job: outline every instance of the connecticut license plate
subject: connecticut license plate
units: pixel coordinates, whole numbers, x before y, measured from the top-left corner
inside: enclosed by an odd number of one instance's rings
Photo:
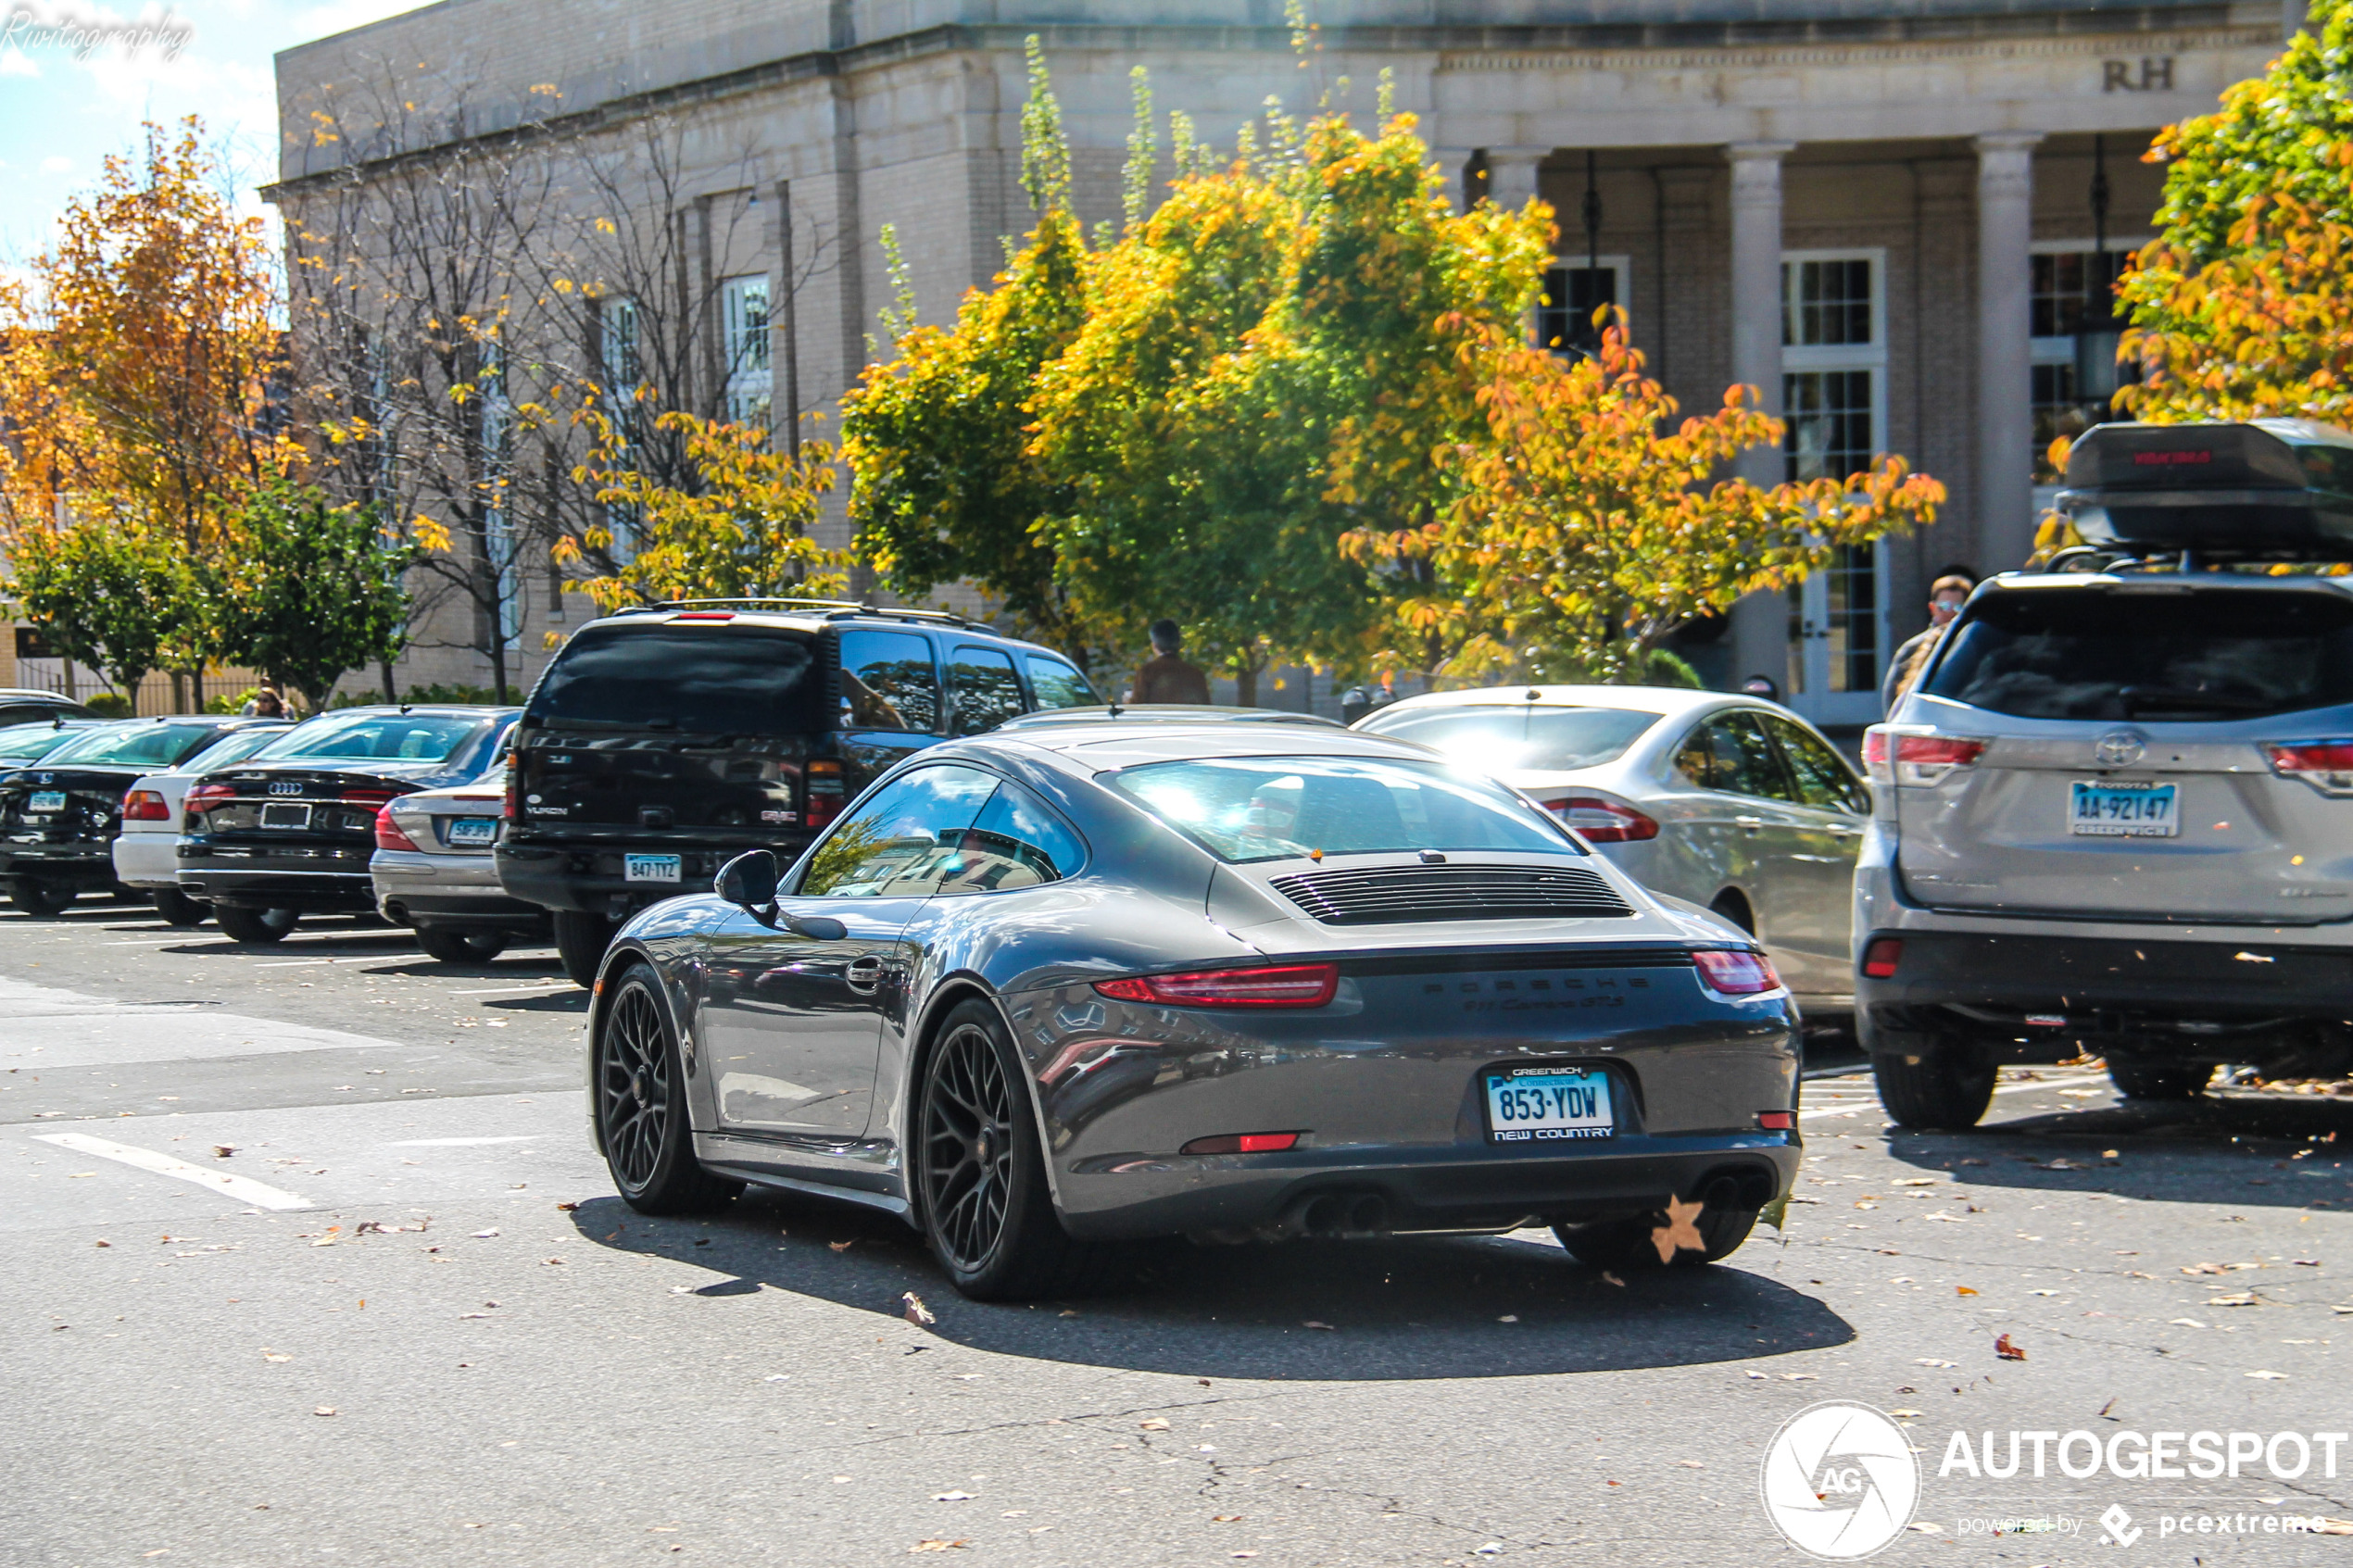
[[[31,794],[28,809],[36,813],[53,813],[65,810],[67,803],[67,794],[62,791],[40,791]]]
[[[1603,1071],[1550,1067],[1492,1068],[1483,1075],[1491,1142],[1510,1143],[1605,1137],[1614,1132],[1614,1116],[1607,1074]]]
[[[450,819],[447,825],[447,841],[452,845],[484,845],[495,842],[498,824],[497,819],[463,817]]]
[[[632,883],[642,882],[676,884],[682,881],[682,862],[679,855],[629,854],[624,857],[624,880]]]
[[[2177,785],[2149,782],[2078,782],[2072,783],[2069,825],[2070,834],[2100,836],[2178,836]]]

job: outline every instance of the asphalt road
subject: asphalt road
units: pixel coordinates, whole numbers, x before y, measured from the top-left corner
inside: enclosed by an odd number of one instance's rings
[[[2336,1340],[2353,1333],[2353,1106],[2225,1095],[2191,1107],[2118,1107],[2099,1076],[2058,1068],[2007,1080],[1984,1127],[1963,1136],[1891,1131],[1860,1076],[1809,1081],[1807,1172],[1788,1218],[1721,1266],[1613,1280],[1575,1264],[1546,1236],[1151,1252],[1145,1277],[1113,1295],[1023,1308],[963,1302],[893,1221],[810,1198],[754,1196],[705,1223],[647,1221],[618,1202],[585,1138],[579,1067],[582,999],[542,949],[469,968],[437,965],[388,931],[309,924],[274,951],[166,929],[138,910],[88,904],[57,920],[0,920],[0,1562],[31,1565],[887,1563],[919,1554],[1003,1564],[1797,1563],[1759,1502],[1759,1461],[1781,1424],[1818,1399],[1858,1400],[1903,1422],[1923,1468],[1916,1523],[1876,1562],[1909,1564],[2296,1564],[2353,1560],[2353,1539],[2266,1532],[2267,1515],[2353,1519],[2353,1443],[2288,1480],[2255,1462],[2210,1481],[1947,1474],[1954,1434],[2029,1432],[2315,1434],[2353,1428]],[[2133,1546],[2110,1545],[2097,1516],[2115,1504]],[[929,1328],[901,1315],[911,1291],[937,1315]]]

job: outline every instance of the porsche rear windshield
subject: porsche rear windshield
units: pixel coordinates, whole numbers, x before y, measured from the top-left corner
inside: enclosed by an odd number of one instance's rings
[[[1256,757],[1145,764],[1112,775],[1113,785],[1228,862],[1250,862],[1302,856],[1409,852],[1418,850],[1582,853],[1532,808],[1491,784],[1454,773],[1439,764],[1348,759]]]
[[[150,723],[105,728],[84,733],[47,755],[44,760],[57,766],[131,766],[166,768],[178,763],[219,736],[218,725]]]
[[[1428,746],[1487,771],[1537,770],[1560,771],[1595,767],[1613,761],[1659,720],[1657,714],[1606,708],[1569,708],[1518,704],[1481,703],[1403,708],[1375,715],[1362,725],[1365,730]]]
[[[779,629],[699,623],[611,628],[582,633],[554,661],[530,699],[526,719],[533,723],[595,729],[656,729],[711,734],[796,734],[822,731],[824,674],[811,636]]]
[[[253,760],[283,759],[445,761],[484,731],[493,720],[464,715],[379,712],[324,715],[296,726],[253,754]]]
[[[2353,703],[2353,598],[2330,591],[2093,586],[1996,592],[1975,604],[1924,687],[1931,694],[1996,712],[2034,719],[2219,721]]]

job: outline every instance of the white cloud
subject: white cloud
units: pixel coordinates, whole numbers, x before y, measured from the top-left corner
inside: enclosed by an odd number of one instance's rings
[[[61,156],[53,156],[44,159],[41,166],[44,172],[59,173],[69,171],[73,166],[73,159]]]
[[[12,45],[0,52],[0,78],[37,78],[42,74],[40,67],[19,48]]]

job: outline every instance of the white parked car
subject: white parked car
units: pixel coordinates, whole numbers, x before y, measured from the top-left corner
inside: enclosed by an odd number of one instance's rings
[[[1811,1017],[1851,1014],[1854,1003],[1850,938],[1853,871],[1872,807],[1869,786],[1823,735],[1785,708],[1743,695],[1657,687],[1540,685],[1430,694],[1401,700],[1361,720],[1355,728],[1425,744],[1513,785],[1558,817],[1648,888],[1705,907],[1762,940],[1781,976]]]
[[[110,847],[116,880],[145,893],[164,920],[173,926],[193,927],[207,919],[210,906],[182,893],[176,883],[178,840],[182,829],[182,801],[189,787],[201,772],[242,761],[272,738],[291,727],[291,721],[272,719],[229,721],[222,738],[170,771],[135,778],[123,797],[120,827]]]

